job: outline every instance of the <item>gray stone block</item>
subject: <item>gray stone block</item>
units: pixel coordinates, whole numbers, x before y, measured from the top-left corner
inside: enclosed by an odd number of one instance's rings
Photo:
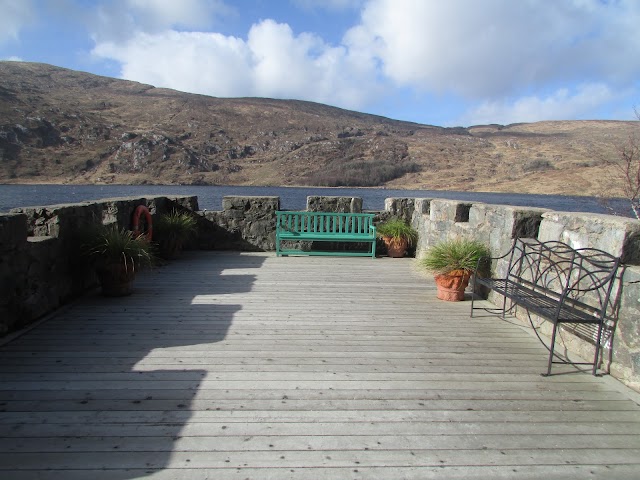
[[[307,196],[307,211],[324,212],[349,213],[362,213],[362,198],[358,197],[323,196]]]
[[[603,250],[613,255],[621,257],[625,263],[634,264],[640,263],[640,221],[627,218],[601,214],[594,214],[578,212],[548,212],[543,215],[539,237],[540,241],[558,240],[568,244],[574,248],[594,248]]]
[[[24,246],[27,240],[28,229],[27,226],[27,216],[23,214],[6,214],[0,215],[0,252],[7,252],[16,250]]]

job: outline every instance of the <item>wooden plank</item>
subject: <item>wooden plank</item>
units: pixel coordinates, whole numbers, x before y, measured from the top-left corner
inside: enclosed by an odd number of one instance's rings
[[[337,468],[333,467],[303,468],[296,469],[284,467],[264,469],[251,467],[210,469],[196,468],[165,469],[151,468],[120,469],[116,468],[93,470],[87,469],[63,470],[64,480],[112,480],[116,478],[151,478],[155,480],[223,480],[251,479],[270,480],[290,480],[316,478],[327,480],[363,479],[372,480],[388,480],[392,479],[421,480],[442,479],[444,474],[448,480],[485,480],[489,478],[500,480],[538,480],[542,478],[556,480],[572,480],[590,478],[614,478],[618,480],[637,480],[637,470],[635,465],[566,465],[540,466],[530,465],[525,468],[519,468],[512,466],[496,466],[483,465],[468,467],[398,467],[351,467]],[[39,480],[61,480],[60,470],[35,471]],[[34,480],[34,471],[23,470],[12,472],[12,480]]]
[[[424,382],[447,381],[469,383],[487,381],[492,382],[508,382],[541,383],[538,374],[491,372],[474,373],[436,372],[391,372],[347,371],[341,372],[331,369],[310,372],[294,369],[287,371],[224,371],[208,374],[203,371],[195,377],[202,378],[201,387],[208,388],[210,382],[254,382],[258,383],[287,381],[291,382],[304,381],[323,382],[364,383],[368,382],[375,384],[382,382],[388,385],[394,385],[400,382],[414,382],[417,387]],[[69,373],[50,373],[45,376],[40,373],[9,373],[2,375],[5,379],[4,384],[9,387],[36,382],[46,388],[57,388],[55,384],[60,383],[66,386],[70,383],[92,383],[95,379],[96,373],[71,372]],[[187,369],[171,371],[135,371],[111,373],[101,373],[100,382],[146,382],[159,380],[165,382],[184,380]],[[581,383],[576,376],[571,379],[551,379],[557,383]]]
[[[211,408],[211,404],[198,408],[190,404],[191,410],[179,409],[174,401],[169,408],[152,408],[166,406],[170,400],[137,398],[137,402],[110,399],[108,406],[105,402],[91,400],[84,403],[55,401],[50,404],[31,405],[25,401],[23,410],[7,410],[0,418],[0,424],[11,424],[15,422],[61,424],[96,422],[103,424],[172,423],[188,420],[194,423],[225,423],[229,422],[258,423],[334,423],[341,422],[362,423],[364,418],[369,422],[463,422],[542,423],[546,422],[585,423],[584,413],[580,409],[563,412],[544,410],[535,411],[519,410],[447,410],[415,409],[419,403],[415,402],[409,408],[368,410],[348,409],[340,410],[336,409],[312,410],[312,404],[307,409],[289,410],[284,407],[288,404],[280,402],[280,408],[262,409],[232,408],[230,401],[225,408],[219,407]],[[615,422],[640,423],[640,412],[631,412],[627,410],[599,411],[597,422]],[[637,436],[632,438],[626,435],[628,441],[640,440]]]
[[[387,381],[374,384],[357,380],[340,382],[303,380],[299,381],[231,381],[221,382],[214,380],[201,380],[201,375],[194,375],[191,380],[145,380],[143,385],[140,381],[103,381],[41,382],[6,382],[3,387],[7,389],[44,391],[62,389],[80,391],[100,389],[110,389],[117,390],[124,389],[137,390],[142,387],[144,389],[200,389],[225,390],[229,389],[240,390],[285,390],[289,389],[334,390],[358,390],[374,388],[378,390],[391,390],[412,388],[416,390],[445,389],[470,389],[485,390],[546,389],[550,391],[573,389],[577,390],[588,389],[588,384],[576,382],[560,383],[546,385],[541,381],[534,384],[526,381],[516,382],[485,382],[433,381],[429,382],[425,381],[418,382],[410,381]],[[186,371],[184,377],[188,376]]]
[[[9,438],[65,437],[118,436],[132,437],[143,436],[158,436],[170,439],[180,436],[201,436],[222,435],[247,437],[264,435],[337,436],[348,434],[377,436],[392,435],[607,435],[615,431],[618,434],[638,436],[638,423],[602,422],[526,422],[519,423],[487,422],[337,422],[330,423],[312,422],[260,422],[256,423],[236,422],[227,422],[215,424],[191,422],[167,423],[113,424],[101,423],[98,418],[97,422],[80,424],[18,424],[11,427],[1,425],[2,436]],[[591,452],[583,451],[584,462],[588,464]],[[607,449],[606,443],[600,448]]]
[[[275,468],[368,467],[415,466],[428,467],[489,465],[517,466],[570,464],[579,462],[584,454],[580,450],[551,448],[539,449],[534,456],[530,450],[509,449],[495,450],[418,450],[414,451],[398,450],[354,451],[319,450],[297,451],[251,451],[229,452],[208,451],[172,452],[168,458],[166,452],[111,452],[107,455],[101,452],[68,452],[63,455],[56,453],[0,453],[0,465],[9,470],[32,469],[34,464],[48,465],[51,469],[105,468],[117,465],[121,468],[137,468],[143,463],[152,468],[242,468],[250,464],[255,468]],[[590,465],[623,465],[636,464],[640,449],[591,449]]]
[[[332,364],[329,368],[324,363],[298,365],[294,363],[264,364],[246,364],[238,363],[234,364],[226,363],[226,372],[304,372],[308,373],[337,372],[363,373],[368,372],[421,373],[485,373],[489,374],[510,373],[523,373],[534,374],[539,373],[540,367],[522,361],[508,366],[498,365],[477,364],[414,366],[408,365],[403,367],[396,365],[381,364],[375,365],[370,364],[358,365]],[[111,374],[121,372],[127,369],[127,363],[121,362],[117,364],[113,363],[102,365],[83,366],[81,371],[75,366],[71,364],[57,364],[52,366],[24,365],[8,365],[0,366],[3,378],[18,380],[26,380],[30,378],[41,378],[44,373],[49,374],[47,378],[52,379],[54,375],[57,380],[63,378],[61,374],[80,375]],[[136,364],[136,372],[144,371],[148,372],[160,369],[164,366],[178,366],[186,370],[196,370],[207,364],[204,361],[200,363],[173,362]]]
[[[284,396],[294,400],[317,399],[339,399],[360,400],[385,398],[390,399],[398,399],[425,400],[446,398],[451,399],[488,400],[495,399],[518,400],[524,399],[537,400],[553,399],[577,401],[588,400],[608,400],[612,398],[620,398],[616,391],[604,389],[560,390],[477,390],[461,389],[457,390],[425,389],[384,390],[376,389],[350,390],[322,390],[318,389],[294,390],[281,389],[247,390],[226,389],[222,390],[198,389],[196,398],[214,400],[226,399],[231,400],[247,399],[280,400]],[[184,390],[166,388],[161,390],[146,389],[142,384],[139,389],[131,390],[115,389],[111,390],[97,389],[83,391],[80,396],[77,391],[45,390],[0,390],[1,401],[35,401],[50,402],[58,400],[70,400],[75,401],[89,399],[120,400],[161,399],[184,399]]]
[[[56,411],[68,407],[77,411],[88,410],[126,410],[131,409],[160,411],[184,408],[199,410],[214,409],[232,411],[239,409],[245,410],[299,411],[304,410],[349,411],[406,410],[418,408],[437,411],[446,410],[452,412],[480,410],[487,412],[493,411],[504,412],[528,410],[542,412],[602,412],[625,411],[630,412],[630,421],[637,418],[637,405],[630,401],[618,400],[580,401],[500,400],[453,400],[449,399],[439,400],[391,400],[387,399],[373,400],[293,400],[289,399],[267,400],[200,400],[182,401],[141,398],[135,400],[140,405],[132,405],[132,400],[114,400],[104,401],[79,397],[75,403],[79,404],[56,402],[49,401],[45,403],[3,401],[3,411],[10,412],[32,410]]]
[[[356,451],[366,450],[377,451],[386,450],[390,444],[397,450],[477,450],[494,449],[498,450],[525,449],[537,450],[542,445],[548,448],[597,449],[604,443],[611,449],[640,449],[640,439],[626,435],[458,435],[388,435],[378,436],[356,435],[324,436],[274,436],[265,435],[248,437],[238,436],[201,436],[197,437],[181,436],[171,443],[165,438],[153,436],[143,437],[108,436],[86,437],[81,438],[73,437],[8,438],[0,439],[0,451],[8,453],[15,452],[26,453],[103,452],[112,452],[114,448],[126,446],[126,452],[208,452],[299,451],[313,450]]]

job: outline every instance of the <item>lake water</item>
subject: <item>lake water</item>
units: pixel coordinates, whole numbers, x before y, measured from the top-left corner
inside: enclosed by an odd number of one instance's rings
[[[602,213],[608,213],[595,197],[542,195],[414,190],[399,190],[375,188],[358,189],[350,188],[282,187],[198,186],[152,186],[98,185],[0,185],[0,212],[6,212],[12,208],[26,206],[36,206],[71,203],[115,197],[164,195],[197,195],[200,209],[213,210],[221,210],[222,196],[233,195],[279,196],[282,210],[302,210],[306,208],[306,197],[310,195],[345,196],[355,196],[363,198],[363,209],[368,210],[382,210],[384,206],[384,199],[390,197],[429,198],[443,198],[474,202],[549,208],[558,211],[576,211]],[[631,217],[634,216],[625,200],[617,199],[612,203],[616,209]]]

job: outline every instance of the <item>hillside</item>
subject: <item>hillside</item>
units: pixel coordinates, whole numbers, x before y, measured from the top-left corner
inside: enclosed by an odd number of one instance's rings
[[[39,64],[19,62],[0,62],[0,183],[62,183],[175,184],[381,186],[398,188],[590,195],[612,191],[602,160],[616,155],[616,148],[638,129],[638,122],[586,121],[543,122],[528,124],[478,126],[469,128],[443,128],[388,119],[309,102],[252,98],[226,99],[191,94]]]

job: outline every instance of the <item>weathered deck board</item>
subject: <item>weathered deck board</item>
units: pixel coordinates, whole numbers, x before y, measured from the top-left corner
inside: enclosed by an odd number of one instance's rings
[[[273,480],[307,479],[340,480],[347,478],[355,478],[373,480],[387,480],[397,478],[408,480],[429,480],[433,479],[462,480],[484,480],[488,479],[509,480],[537,480],[549,478],[560,480],[569,480],[593,478],[637,479],[637,465],[559,465],[545,466],[529,465],[525,467],[517,468],[512,465],[504,466],[475,466],[465,467],[455,466],[445,467],[441,464],[434,467],[393,467],[378,466],[370,467],[358,465],[353,468],[319,467],[292,468],[282,467],[275,468],[233,467],[210,469],[159,469],[150,468],[95,470],[66,470],[64,478],[56,471],[38,472],[38,480],[57,480],[61,478],[68,480],[110,480],[115,479],[146,478],[154,480],[183,480],[204,479],[225,480],[250,479]],[[35,477],[32,471],[17,471],[12,474],[12,480],[30,480]]]
[[[0,477],[15,479],[279,479],[418,479],[441,478],[568,479],[601,478],[632,479],[640,478],[640,409],[637,395],[608,378],[595,378],[568,366],[557,369],[568,373],[544,379],[547,351],[530,334],[495,317],[468,318],[468,303],[438,302],[432,281],[414,270],[412,260],[326,257],[280,257],[268,254],[195,253],[140,277],[134,296],[118,300],[89,295],[0,349]]]

